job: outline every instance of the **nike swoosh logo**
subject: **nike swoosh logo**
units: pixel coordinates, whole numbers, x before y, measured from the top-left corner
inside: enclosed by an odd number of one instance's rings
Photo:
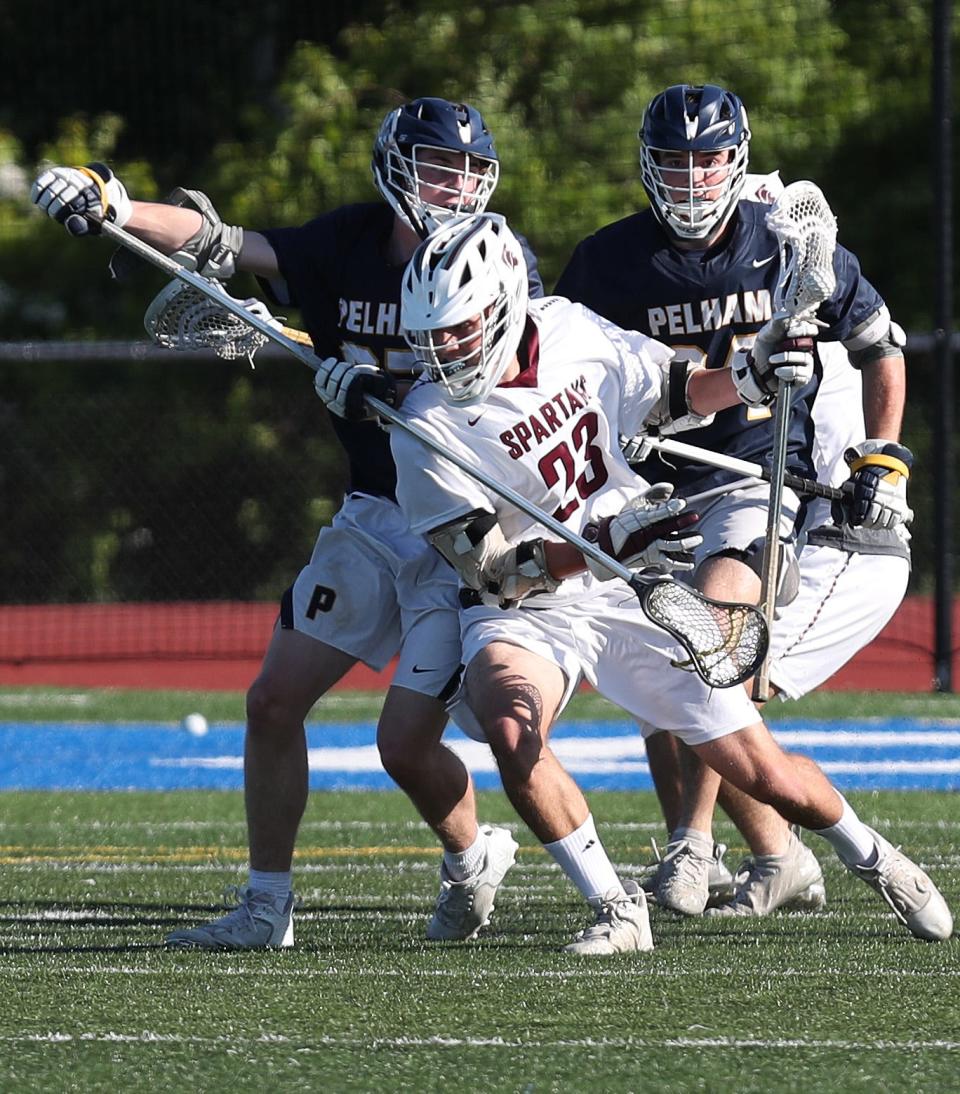
[[[430,672],[437,671],[433,668],[422,668],[417,665],[413,666],[411,671],[415,674],[429,673]]]
[[[754,268],[759,268],[767,264],[773,260],[776,256],[776,254],[772,254],[766,258],[762,259],[754,259],[752,264]]]
[[[475,426],[483,416],[483,413],[472,419],[468,419],[467,423],[469,427]]]

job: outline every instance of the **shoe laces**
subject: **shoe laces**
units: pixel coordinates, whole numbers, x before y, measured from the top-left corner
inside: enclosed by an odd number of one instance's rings
[[[700,884],[704,869],[714,862],[713,854],[706,858],[688,841],[677,844],[672,851],[669,846],[667,852],[662,861],[671,863],[676,877],[686,884]]]
[[[636,906],[637,899],[628,894],[613,890],[602,899],[598,907],[596,919],[594,923],[579,933],[578,937],[582,940],[589,940],[597,938],[606,938],[615,930],[620,923],[630,921],[628,917],[621,915],[621,911],[628,905]]]
[[[918,869],[896,849],[891,852],[887,852],[872,869],[876,876],[877,888],[898,918],[905,924],[907,915],[918,911],[925,905],[928,892]]]

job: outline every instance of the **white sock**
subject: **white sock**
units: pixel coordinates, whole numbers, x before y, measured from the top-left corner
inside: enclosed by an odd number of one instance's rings
[[[711,832],[705,832],[687,827],[678,827],[670,836],[670,843],[685,841],[689,841],[695,845],[708,846],[710,854],[712,853],[714,842]]]
[[[250,869],[248,885],[251,890],[268,893],[278,911],[282,910],[288,896],[292,888],[292,871],[281,872],[261,871]]]
[[[471,845],[462,852],[451,852],[444,849],[443,860],[447,868],[447,872],[454,881],[462,881],[479,873],[483,866],[486,854],[486,838],[484,832],[478,828],[475,839]]]
[[[604,849],[596,831],[592,815],[588,815],[584,823],[572,833],[560,840],[544,845],[545,850],[549,853],[588,902],[596,905],[612,891],[623,895],[623,889],[619,878]]]
[[[837,823],[825,829],[812,831],[828,841],[845,864],[859,866],[873,865],[878,855],[878,850],[874,836],[866,827],[843,796],[838,793],[843,806],[842,816]]]

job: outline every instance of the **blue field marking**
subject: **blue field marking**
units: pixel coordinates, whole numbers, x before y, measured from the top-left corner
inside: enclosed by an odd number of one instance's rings
[[[244,728],[238,724],[214,723],[205,737],[193,737],[178,727],[159,723],[79,724],[0,722],[0,790],[241,789]],[[773,729],[784,748],[814,757],[840,787],[850,789],[960,789],[960,724],[916,719],[791,723]],[[652,788],[642,741],[632,722],[567,722],[557,727],[551,741],[560,760],[584,790],[632,790]],[[374,724],[316,724],[307,728],[311,789],[389,789],[394,785],[381,769],[376,749]],[[451,728],[444,739],[462,756],[481,790],[501,785],[489,749]]]

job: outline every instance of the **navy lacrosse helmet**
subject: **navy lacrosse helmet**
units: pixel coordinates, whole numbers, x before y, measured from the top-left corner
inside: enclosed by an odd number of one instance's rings
[[[374,145],[372,167],[375,184],[394,211],[422,237],[457,216],[483,212],[497,184],[499,173],[499,162],[492,136],[479,112],[472,107],[438,98],[425,97],[416,99],[392,111],[385,117]]]
[[[639,134],[641,142],[640,162],[642,182],[658,220],[671,235],[686,241],[705,241],[719,228],[723,227],[736,204],[745,181],[750,133],[746,111],[738,96],[716,85],[693,86],[680,84],[669,87],[648,103]]]

